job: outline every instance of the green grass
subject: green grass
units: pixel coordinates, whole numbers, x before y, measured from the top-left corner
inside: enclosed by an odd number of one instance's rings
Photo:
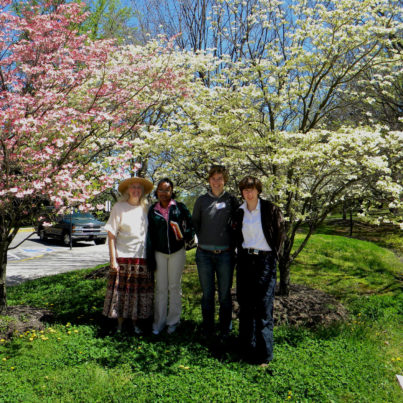
[[[402,286],[403,262],[391,251],[370,242],[347,238],[342,236],[326,235],[319,234],[311,237],[308,245],[297,258],[292,268],[292,282],[302,283],[322,290],[332,294],[343,300],[347,300],[356,295],[392,292],[398,292]],[[302,242],[303,235],[297,235],[295,246]]]
[[[389,251],[369,242],[328,235],[315,235],[292,268],[292,281],[306,284],[329,292],[347,304],[352,316],[350,321],[327,328],[311,329],[281,326],[275,328],[275,358],[267,369],[239,362],[235,351],[230,345],[225,348],[203,342],[198,327],[201,321],[200,292],[195,267],[190,265],[183,276],[183,317],[180,329],[173,335],[134,337],[127,333],[116,337],[111,330],[113,324],[102,317],[101,312],[105,290],[105,280],[85,278],[93,269],[69,273],[31,281],[8,289],[10,305],[23,304],[51,309],[56,319],[42,332],[28,332],[0,342],[0,402],[61,402],[179,401],[190,402],[209,401],[230,402],[234,401],[305,402],[396,402],[401,400],[403,395],[395,379],[395,374],[403,374],[401,346],[403,300],[398,278],[402,270],[401,262]],[[195,250],[188,251],[188,264],[193,265]]]
[[[401,256],[403,256],[403,236],[401,235],[402,231],[397,226],[390,224],[377,225],[365,223],[361,221],[356,217],[353,218],[353,229],[352,238],[373,242],[379,246],[391,249]],[[334,235],[349,236],[350,225],[349,220],[342,220],[340,216],[333,216],[327,219],[317,230],[316,233]]]

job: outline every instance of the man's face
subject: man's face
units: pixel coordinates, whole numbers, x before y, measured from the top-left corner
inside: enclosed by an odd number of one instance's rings
[[[223,174],[219,173],[216,173],[209,178],[209,183],[212,190],[214,194],[218,194],[222,193],[224,186],[225,183]]]

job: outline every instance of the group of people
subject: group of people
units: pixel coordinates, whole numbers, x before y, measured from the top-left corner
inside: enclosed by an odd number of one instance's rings
[[[276,265],[284,236],[283,219],[279,208],[270,202],[259,198],[263,186],[258,178],[248,176],[241,180],[239,187],[243,202],[240,206],[237,198],[223,189],[229,177],[225,167],[216,165],[211,167],[208,175],[209,191],[197,199],[192,214],[183,203],[175,200],[174,185],[168,177],[160,180],[154,193],[157,201],[149,207],[146,200],[154,185],[145,178],[133,177],[121,182],[118,189],[123,198],[114,205],[106,226],[110,258],[110,268],[103,314],[118,321],[117,332],[121,332],[124,319],[131,319],[135,333],[141,334],[140,320],[153,318],[152,333],[157,336],[166,328],[168,334],[175,332],[180,322],[182,306],[181,280],[186,258],[186,248],[193,243],[195,234],[197,238],[196,262],[202,293],[202,334],[206,337],[215,337],[215,301],[216,281],[219,301],[219,338],[224,342],[229,338],[232,328],[232,301],[231,292],[234,269],[236,265],[237,297],[239,305],[239,338],[240,352],[247,361],[266,366],[273,359],[273,303],[276,280]]]

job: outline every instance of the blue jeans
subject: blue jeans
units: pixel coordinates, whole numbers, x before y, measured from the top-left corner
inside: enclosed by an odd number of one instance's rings
[[[274,295],[276,283],[276,260],[273,253],[265,255],[251,255],[242,249],[238,254],[237,269],[237,297],[239,305],[239,337],[242,350],[251,360],[261,363],[272,361],[273,356],[273,311]]]
[[[227,251],[216,254],[211,251],[202,250],[198,248],[196,254],[196,260],[200,284],[202,289],[202,299],[201,303],[202,307],[203,325],[207,331],[213,331],[214,327],[215,303],[215,274],[217,277],[217,283],[220,309],[219,307],[220,332],[226,333],[230,331],[232,326],[232,304],[231,291],[233,275],[234,261],[232,251]]]

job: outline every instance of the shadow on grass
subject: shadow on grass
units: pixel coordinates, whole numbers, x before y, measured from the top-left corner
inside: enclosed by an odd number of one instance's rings
[[[54,316],[51,324],[91,326],[94,339],[90,342],[96,345],[94,356],[88,351],[88,358],[95,360],[105,367],[114,367],[124,364],[130,364],[136,371],[157,372],[167,375],[177,373],[179,364],[185,366],[192,361],[192,367],[209,367],[223,363],[240,363],[240,352],[237,346],[237,330],[225,343],[214,337],[209,339],[205,338],[201,330],[200,290],[196,272],[186,270],[183,281],[183,313],[181,325],[174,334],[169,335],[165,332],[157,336],[150,334],[151,323],[144,323],[145,334],[139,337],[132,332],[130,321],[127,321],[125,331],[116,335],[116,321],[106,318],[101,314],[106,290],[106,277],[92,275],[98,270],[102,273],[102,267],[77,271],[31,281],[9,289],[10,300],[12,304],[31,305],[52,310]],[[298,346],[315,331],[302,328],[287,327],[275,328],[275,344],[279,345],[283,344]],[[317,336],[325,339],[337,336],[342,329],[335,326],[332,330],[318,331]]]

